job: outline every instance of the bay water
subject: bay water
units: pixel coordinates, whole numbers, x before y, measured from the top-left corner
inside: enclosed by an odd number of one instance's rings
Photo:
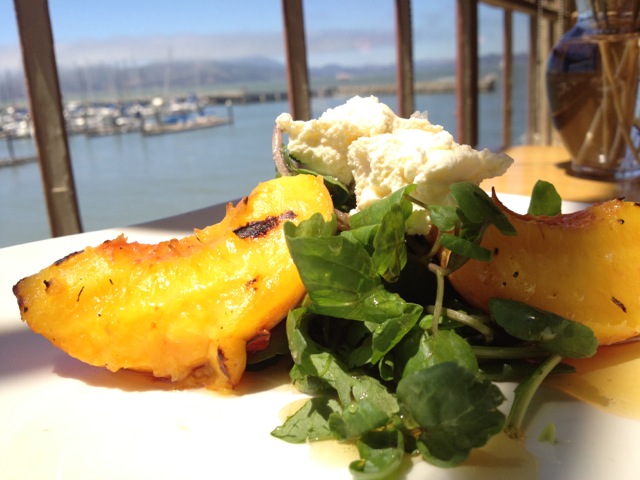
[[[249,193],[260,182],[273,178],[275,174],[271,153],[271,137],[275,120],[280,113],[288,111],[287,101],[238,105],[233,106],[233,123],[212,128],[155,136],[144,136],[139,133],[92,137],[81,135],[70,135],[69,146],[83,229],[87,231],[137,224],[237,199]],[[24,164],[0,168],[0,247],[49,238],[50,232],[38,162]],[[480,146],[495,147],[501,144],[501,100],[500,87],[480,95]],[[454,94],[416,95],[416,110],[427,112],[432,123],[439,124],[452,133],[456,130]],[[526,131],[524,102],[516,89],[514,93],[514,143],[518,143]],[[344,103],[348,98],[344,97],[313,98],[312,113],[315,118],[327,109]],[[32,139],[12,140],[14,155],[19,156],[36,154]],[[3,139],[0,143],[0,158],[9,157],[9,147]],[[396,97],[380,97],[381,101],[395,110]],[[228,112],[221,106],[218,114],[223,116]]]

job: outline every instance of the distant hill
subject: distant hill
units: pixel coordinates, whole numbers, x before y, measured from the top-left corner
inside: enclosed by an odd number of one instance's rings
[[[59,69],[62,93],[68,99],[129,98],[150,95],[201,93],[233,89],[243,89],[249,91],[262,91],[274,89],[286,90],[286,73],[284,64],[262,57],[252,57],[229,61],[210,60],[157,62],[139,66],[128,64],[101,64],[85,67]],[[395,64],[350,67],[342,65],[328,65],[317,68],[311,68],[309,73],[312,86],[323,87],[332,85],[380,82],[394,82]],[[455,61],[415,60],[415,76],[417,82],[455,76]],[[23,79],[11,78],[0,78],[0,104],[25,99]],[[493,55],[480,58],[481,73],[497,72],[500,67],[500,56]]]

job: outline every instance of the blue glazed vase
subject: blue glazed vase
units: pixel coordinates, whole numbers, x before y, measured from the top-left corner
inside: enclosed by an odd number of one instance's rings
[[[638,84],[640,77],[640,0],[577,0],[577,19],[574,27],[567,32],[553,48],[548,59],[546,74],[547,93],[553,124],[563,143],[571,155],[571,166],[574,173],[616,180],[640,177],[640,129],[638,93]]]

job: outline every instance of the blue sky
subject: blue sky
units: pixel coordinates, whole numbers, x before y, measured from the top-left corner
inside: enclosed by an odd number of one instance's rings
[[[58,63],[64,66],[114,62],[141,63],[169,58],[192,59],[220,59],[239,58],[258,55],[283,61],[281,0],[246,0],[239,2],[216,0],[49,0]],[[309,64],[313,67],[332,63],[359,65],[393,63],[395,59],[394,40],[394,0],[303,0]],[[412,7],[414,26],[414,56],[416,60],[424,58],[437,59],[454,57],[455,21],[455,0],[413,0]],[[0,0],[0,69],[14,69],[20,66],[19,43],[12,0]],[[482,5],[480,12],[480,53],[496,53],[500,51],[502,14],[499,9]],[[515,51],[524,51],[529,30],[524,16],[515,15]]]

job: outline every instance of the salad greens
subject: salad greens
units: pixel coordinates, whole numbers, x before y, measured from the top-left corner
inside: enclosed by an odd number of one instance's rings
[[[338,232],[335,218],[327,222],[318,214],[297,226],[290,222],[285,225],[286,242],[308,293],[303,304],[288,314],[285,333],[294,364],[290,373],[294,385],[312,398],[271,434],[291,443],[331,439],[355,442],[361,458],[349,466],[354,479],[386,478],[399,468],[404,454],[418,452],[427,462],[447,468],[461,464],[474,448],[483,446],[490,437],[503,431],[514,437],[520,436],[525,412],[540,383],[548,374],[573,371],[561,358],[593,356],[597,343],[592,331],[585,326],[517,302],[503,299],[492,299],[489,315],[472,311],[446,288],[446,276],[472,258],[487,261],[493,253],[480,246],[483,233],[491,224],[507,235],[517,234],[505,215],[479,187],[466,183],[452,185],[452,194],[458,206],[425,206],[436,229],[432,245],[425,238],[406,235],[405,224],[413,208],[411,196],[414,186],[405,187],[367,209],[350,217],[350,229]],[[550,184],[539,183],[533,191],[531,213],[553,214],[559,212],[559,198]],[[507,415],[500,409],[505,399],[495,381],[518,380],[514,401]],[[440,246],[451,250],[447,263],[439,261]]]

